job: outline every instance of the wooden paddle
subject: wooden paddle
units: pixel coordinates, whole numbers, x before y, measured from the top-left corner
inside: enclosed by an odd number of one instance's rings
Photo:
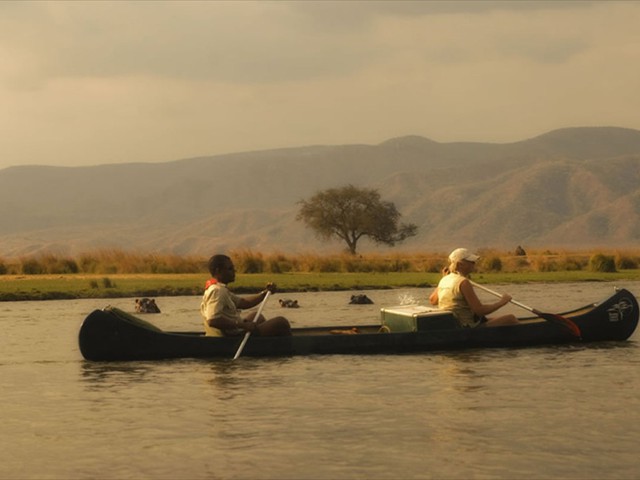
[[[578,338],[581,338],[581,332],[578,326],[571,320],[557,314],[545,313],[541,312],[538,310],[511,299],[510,303],[525,309],[537,315],[545,320],[555,324],[560,325],[569,330],[572,334]],[[471,284],[497,297],[502,297],[502,294],[470,280]]]
[[[252,332],[248,331],[245,334],[243,339],[237,351],[232,360],[236,360],[241,354]],[[271,292],[267,290],[265,297],[261,303],[255,316],[255,321],[257,322]]]

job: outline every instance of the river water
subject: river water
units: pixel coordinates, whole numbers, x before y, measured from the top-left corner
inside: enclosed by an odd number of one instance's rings
[[[100,363],[84,361],[77,347],[77,335],[81,320],[94,309],[106,306],[106,300],[0,302],[0,378],[2,383],[0,437],[0,479],[431,479],[637,479],[640,432],[640,335],[636,332],[630,341],[593,345],[390,356],[318,356],[274,359],[200,360]],[[277,294],[268,301],[266,315],[286,314],[294,325],[345,325],[378,321],[380,308],[414,300],[423,303],[429,292],[414,289],[377,291]],[[508,291],[519,301],[544,311],[559,312],[604,299],[614,290],[609,282],[559,285],[492,285],[493,290]],[[163,313],[143,317],[167,330],[200,330],[199,297],[162,297],[156,299]],[[348,305],[351,293],[367,293],[375,305]],[[278,298],[295,298],[302,307],[296,310],[279,308]],[[110,300],[111,305],[133,312],[134,298]],[[618,283],[639,297],[640,282]],[[513,313],[528,314],[511,305]]]

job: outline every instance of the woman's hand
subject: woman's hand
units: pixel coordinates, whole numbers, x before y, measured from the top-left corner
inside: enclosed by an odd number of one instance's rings
[[[508,304],[512,299],[512,295],[506,293],[501,296],[501,301],[503,304],[504,305]]]

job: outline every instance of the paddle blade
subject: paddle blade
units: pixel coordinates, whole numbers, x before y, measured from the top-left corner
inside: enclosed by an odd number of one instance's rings
[[[544,313],[538,313],[540,317],[552,323],[563,326],[569,330],[571,334],[578,338],[581,338],[581,332],[578,326],[571,320],[556,314]]]

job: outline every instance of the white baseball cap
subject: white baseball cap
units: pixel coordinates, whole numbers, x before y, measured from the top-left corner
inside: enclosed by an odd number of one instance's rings
[[[465,260],[472,262],[476,262],[480,258],[478,255],[471,253],[468,249],[464,248],[457,248],[449,255],[449,259],[452,264]]]

